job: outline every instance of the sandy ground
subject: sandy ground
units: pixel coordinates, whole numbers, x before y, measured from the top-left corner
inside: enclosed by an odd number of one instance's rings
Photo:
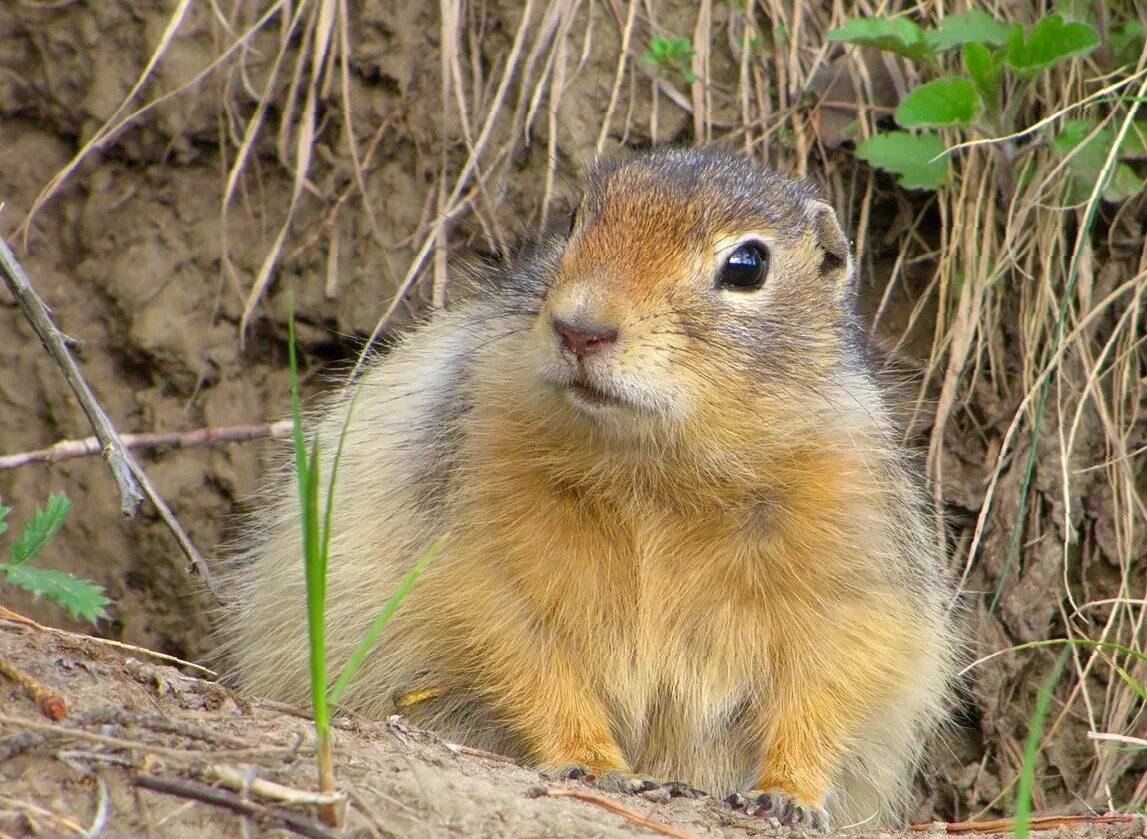
[[[601,793],[580,782],[555,783],[497,756],[463,751],[397,720],[378,723],[340,717],[336,731],[336,772],[343,832],[324,827],[313,804],[295,802],[316,787],[310,722],[296,710],[240,696],[211,681],[187,675],[142,650],[122,650],[90,638],[50,630],[0,616],[0,658],[36,681],[53,697],[37,704],[27,690],[8,678],[0,680],[0,836],[97,835],[184,838],[212,836],[476,837],[763,837],[804,835],[706,797],[669,799],[661,791],[624,796]],[[1059,829],[1040,835],[1117,838],[1145,835],[1142,818],[1117,825]],[[64,702],[67,716],[55,722],[44,715]],[[943,824],[929,831],[943,836]]]

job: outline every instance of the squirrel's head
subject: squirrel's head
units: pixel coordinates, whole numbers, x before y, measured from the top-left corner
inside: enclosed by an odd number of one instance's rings
[[[852,316],[853,262],[848,242],[830,205],[817,198],[811,188],[763,169],[743,157],[693,150],[662,150],[618,162],[604,162],[592,170],[565,237],[556,239],[547,263],[543,297],[531,332],[542,378],[577,414],[608,427],[663,426],[735,413],[738,405],[749,415],[761,405],[817,393],[844,355]]]

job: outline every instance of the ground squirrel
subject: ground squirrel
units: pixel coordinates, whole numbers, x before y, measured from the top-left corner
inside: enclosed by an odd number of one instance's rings
[[[331,667],[340,667],[403,575],[436,536],[450,534],[446,546],[415,586],[344,696],[344,705],[378,718],[394,712],[397,699],[412,722],[553,772],[577,765],[596,778],[651,777],[678,780],[793,823],[822,828],[897,820],[925,739],[939,718],[953,670],[952,590],[924,492],[867,362],[854,308],[855,261],[834,212],[813,190],[736,156],[696,150],[661,150],[593,167],[575,210],[467,297],[430,316],[370,368],[315,424],[329,454],[351,409],[336,486],[327,620]],[[283,475],[241,564],[231,635],[232,658],[240,685],[260,695],[303,704],[309,697],[303,575],[293,478]]]

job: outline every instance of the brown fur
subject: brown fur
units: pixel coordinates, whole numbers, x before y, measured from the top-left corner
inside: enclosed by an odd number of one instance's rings
[[[802,805],[825,808],[837,824],[897,818],[925,737],[933,729],[949,686],[955,650],[943,549],[933,536],[919,477],[907,466],[878,387],[864,366],[852,321],[852,259],[834,215],[810,191],[741,160],[703,152],[669,151],[601,167],[592,174],[571,233],[546,237],[488,288],[435,316],[380,362],[318,424],[317,433],[331,445],[350,416],[336,488],[327,620],[331,667],[339,668],[398,581],[431,539],[448,532],[447,547],[417,584],[345,695],[346,705],[379,717],[401,706],[413,720],[475,745],[498,749],[545,769],[571,764],[685,781],[720,795],[745,789],[778,790]],[[301,703],[307,694],[302,565],[289,476],[253,530],[230,625],[230,649],[240,683],[256,693]],[[769,275],[758,291],[720,289],[714,280],[729,248],[751,235],[769,246]],[[550,321],[554,317],[618,328],[617,345],[580,365],[563,353]],[[575,382],[604,390],[621,400],[593,408],[570,395]]]

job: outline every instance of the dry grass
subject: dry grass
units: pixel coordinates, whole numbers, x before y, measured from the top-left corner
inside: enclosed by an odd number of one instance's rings
[[[1060,565],[1045,599],[1056,604],[1038,636],[1089,639],[1144,650],[1147,509],[1144,504],[1147,248],[1133,231],[1146,206],[1142,195],[1120,206],[1102,205],[1094,192],[1083,205],[1068,206],[1064,166],[1033,133],[962,145],[952,133],[954,179],[936,197],[896,195],[889,182],[828,145],[824,119],[842,103],[828,100],[818,72],[831,65],[844,76],[861,138],[890,110],[881,98],[910,89],[920,81],[908,61],[866,55],[826,43],[823,34],[846,16],[842,3],[672,3],[653,0],[523,0],[512,14],[481,1],[439,0],[438,23],[441,137],[435,140],[436,176],[426,195],[422,220],[391,253],[406,260],[370,338],[384,331],[415,288],[435,307],[444,302],[462,226],[501,248],[523,226],[539,223],[562,180],[594,154],[628,144],[688,140],[737,147],[777,168],[819,180],[853,222],[870,281],[880,292],[873,320],[882,328],[894,308],[906,310],[892,354],[926,345],[913,432],[928,435],[927,465],[942,501],[959,480],[981,506],[953,519],[957,567],[989,644],[1032,641],[1015,616],[1050,557]],[[395,120],[356,124],[355,14],[345,0],[236,1],[227,9],[212,3],[219,57],[191,81],[213,77],[220,92],[223,230],[240,197],[274,223],[261,265],[252,277],[235,268],[222,241],[223,270],[244,302],[241,335],[256,317],[290,243],[327,253],[327,294],[337,294],[340,252],[333,217],[355,195],[376,241],[381,220],[365,184],[372,160],[387,156],[384,134]],[[1141,660],[1112,648],[1073,647],[1072,677],[1059,689],[1043,745],[1072,739],[1081,782],[1067,791],[1097,806],[1144,806],[1147,783],[1130,775],[1143,753],[1111,747],[1141,741],[1144,704],[1118,672],[1147,683]],[[1031,130],[1082,114],[1126,131],[1147,90],[1144,56],[1135,74],[1111,79],[1092,58],[1070,62],[1043,75],[1015,121]],[[1007,742],[1030,707],[1043,659],[1016,652],[983,700],[1016,705],[985,708],[988,756],[1007,788],[1018,770],[1018,751]],[[157,99],[136,103],[188,13],[181,1],[148,65],[122,107],[44,191],[38,208],[90,154],[151,113]],[[243,194],[260,166],[257,149],[268,144],[291,179],[290,204],[275,209]],[[638,59],[655,35],[692,36],[694,84]],[[907,10],[922,24],[973,7],[965,2],[864,1],[847,11],[887,16]],[[350,165],[353,177],[334,201],[312,182],[319,139]],[[331,206],[325,222],[301,231],[297,210],[309,193]],[[900,211],[893,243],[871,219]],[[1009,20],[1019,7],[996,1],[987,6]],[[1029,23],[1052,5],[1042,1],[1023,10]],[[1143,19],[1147,10],[1129,0],[1120,14]],[[1036,805],[1061,783],[1048,775]],[[1020,164],[1030,166],[1030,178],[1014,178]]]

